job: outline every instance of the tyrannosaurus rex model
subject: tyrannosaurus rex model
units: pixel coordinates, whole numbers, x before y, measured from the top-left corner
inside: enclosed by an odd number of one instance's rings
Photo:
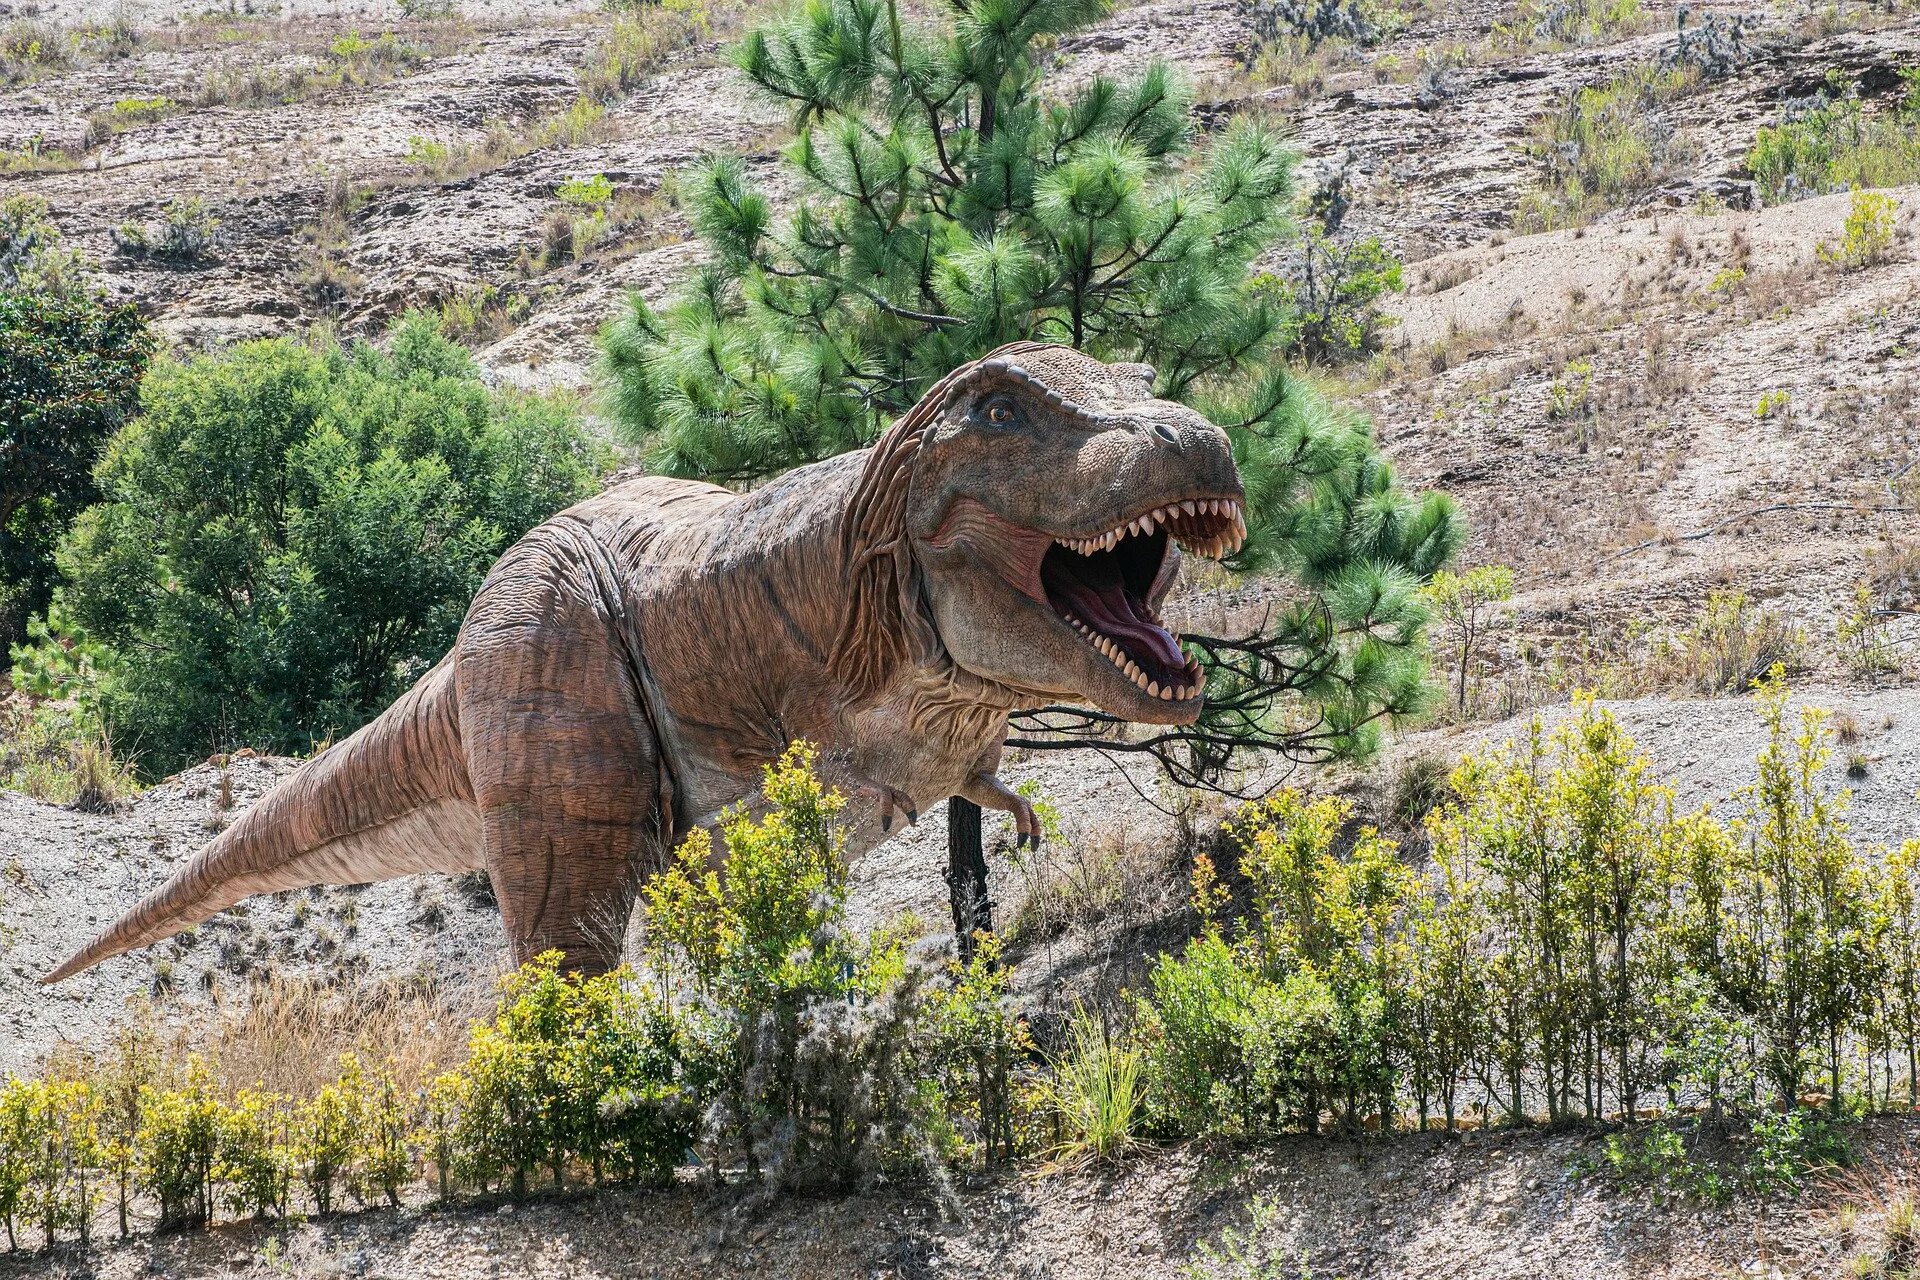
[[[1021,837],[1039,837],[1032,808],[995,776],[1010,710],[1075,699],[1138,722],[1187,723],[1199,714],[1202,677],[1155,614],[1176,576],[1175,545],[1216,557],[1243,541],[1242,489],[1225,434],[1190,408],[1153,398],[1150,367],[1104,364],[1066,348],[1017,343],[950,374],[868,449],[802,468],[746,495],[682,479],[638,478],[557,514],[507,551],[481,586],[451,652],[381,716],[292,773],[164,884],[47,977],[51,982],[179,931],[250,895],[322,883],[360,883],[425,871],[490,873],[516,961],[555,947],[585,973],[614,967],[636,892],[680,836],[757,793],[761,768],[798,737],[818,744],[823,775],[849,793],[850,851],[873,847],[894,822],[952,794],[1014,814]]]

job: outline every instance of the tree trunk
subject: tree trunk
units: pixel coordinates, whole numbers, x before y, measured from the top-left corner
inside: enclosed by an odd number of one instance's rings
[[[958,955],[962,963],[970,962],[974,952],[974,934],[978,931],[992,931],[992,918],[982,838],[982,812],[978,804],[955,795],[948,800],[948,840],[949,866],[946,874]]]

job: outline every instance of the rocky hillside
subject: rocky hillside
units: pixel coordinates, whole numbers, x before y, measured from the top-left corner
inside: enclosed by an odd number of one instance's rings
[[[1310,182],[1344,182],[1348,228],[1377,236],[1408,263],[1386,355],[1331,382],[1367,411],[1407,479],[1455,493],[1474,524],[1467,562],[1513,565],[1518,582],[1474,723],[1408,735],[1374,769],[1329,780],[1373,804],[1410,756],[1447,756],[1515,729],[1504,716],[1598,683],[1689,804],[1721,797],[1745,781],[1759,731],[1745,703],[1683,694],[1643,662],[1651,636],[1690,624],[1711,591],[1736,587],[1798,631],[1801,694],[1847,713],[1856,832],[1890,844],[1920,832],[1920,700],[1900,671],[1864,681],[1836,638],[1836,618],[1865,582],[1881,605],[1881,642],[1899,653],[1915,601],[1920,273],[1912,242],[1920,190],[1895,191],[1894,246],[1885,261],[1843,274],[1819,262],[1849,213],[1846,194],[1763,208],[1745,161],[1757,131],[1838,72],[1872,101],[1889,102],[1920,51],[1920,17],[1854,3],[1712,8],[1742,33],[1724,66],[1660,105],[1658,183],[1580,227],[1525,234],[1522,213],[1544,173],[1539,131],[1578,88],[1606,85],[1671,55],[1681,7],[1661,0],[1567,40],[1533,32],[1557,10],[1496,0],[1400,0],[1374,46],[1325,45],[1282,67],[1255,59],[1255,24],[1236,0],[1141,0],[1058,50],[1071,76],[1172,60],[1199,84],[1207,123],[1247,109],[1290,119]],[[370,0],[233,1],[127,10],[139,39],[0,87],[0,190],[44,196],[65,236],[183,352],[316,326],[369,335],[412,304],[446,307],[491,376],[510,385],[588,391],[597,330],[630,288],[658,298],[696,259],[669,175],[702,153],[737,151],[768,175],[786,123],[716,60],[719,43],[750,14],[735,6],[666,21],[635,82],[591,119],[569,114],[584,77],[608,75],[604,13],[576,0],[462,0],[450,9]],[[448,1213],[378,1211],[287,1232],[242,1228],[118,1247],[94,1261],[100,1275],[1170,1276],[1268,1195],[1282,1205],[1263,1237],[1275,1269],[1222,1275],[1679,1276],[1837,1273],[1907,1162],[1908,1129],[1886,1121],[1854,1182],[1787,1205],[1672,1211],[1573,1176],[1592,1140],[1546,1135],[1157,1153],[1116,1172],[1011,1178],[960,1188],[951,1206],[903,1192],[857,1201],[732,1202],[700,1188]],[[33,981],[285,773],[289,762],[241,757],[189,769],[112,816],[83,815],[0,793],[0,1071],[32,1064],[63,1037],[87,1038],[144,992],[182,1022],[226,1007],[263,974],[482,986],[501,964],[500,925],[482,884],[433,878],[266,900],[49,991]],[[1212,815],[1161,813],[1150,774],[1055,758],[1016,761],[1009,774],[1038,782],[1092,862],[1040,877],[988,817],[1001,918],[1020,916],[1029,887],[1082,873],[1118,879],[1091,937],[1031,946],[1020,973],[1036,1007],[1059,1001],[1087,975],[1125,983],[1180,892],[1171,838]],[[858,869],[860,920],[945,916],[942,822],[933,814]],[[599,173],[616,189],[607,238],[564,262],[546,252],[561,183]],[[191,201],[218,226],[210,247],[186,263],[139,250]],[[81,27],[113,17],[105,0],[14,1],[0,16]],[[1195,615],[1225,604],[1198,588],[1181,605]],[[61,1268],[44,1260],[0,1264],[0,1275]]]

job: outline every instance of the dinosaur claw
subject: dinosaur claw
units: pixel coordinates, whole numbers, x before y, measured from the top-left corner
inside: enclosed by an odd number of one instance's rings
[[[906,814],[909,825],[916,825],[919,817],[917,810],[909,809]]]
[[[882,815],[880,823],[883,833],[890,832],[893,819],[891,812]]]

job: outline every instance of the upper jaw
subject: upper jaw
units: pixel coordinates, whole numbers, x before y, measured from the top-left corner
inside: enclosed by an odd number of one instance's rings
[[[1147,535],[1163,527],[1174,541],[1193,554],[1216,559],[1240,549],[1247,535],[1242,498],[1238,496],[1187,498],[1165,503],[1121,521],[1101,533],[1085,536],[1054,537],[1054,541],[1084,555],[1111,548],[1127,537]]]

